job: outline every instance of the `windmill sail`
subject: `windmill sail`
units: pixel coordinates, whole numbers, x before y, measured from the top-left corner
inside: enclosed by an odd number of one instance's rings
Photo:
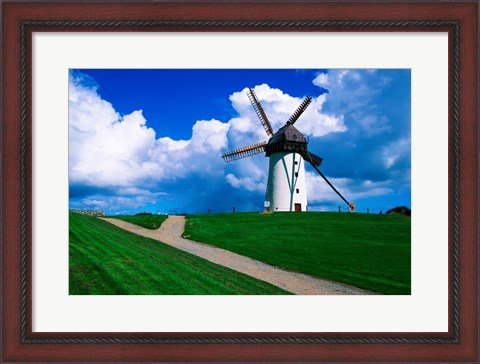
[[[253,89],[252,88],[248,88],[247,95],[260,121],[266,132],[269,137],[273,135],[273,130],[271,125]]]
[[[257,143],[252,145],[236,149],[222,153],[222,157],[226,163],[253,155],[261,153],[265,151],[265,147],[268,143],[264,141],[264,142]]]
[[[310,96],[307,96],[302,102],[296,110],[287,121],[285,125],[285,126],[289,125],[293,125],[298,119],[306,109],[309,105],[311,103],[312,99]]]
[[[318,166],[322,163],[323,160],[324,159],[312,153],[307,151],[306,153],[302,154],[302,156],[305,160],[309,162],[313,165]]]

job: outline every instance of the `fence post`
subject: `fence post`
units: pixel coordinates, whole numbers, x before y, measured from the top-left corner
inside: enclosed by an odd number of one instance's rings
[[[341,206],[338,206],[338,212],[341,212]]]
[[[369,208],[367,208],[367,214],[369,214],[370,210],[369,212]]]
[[[210,214],[211,210],[209,208],[208,210],[208,214]]]
[[[233,207],[233,213],[235,213],[235,207]]]

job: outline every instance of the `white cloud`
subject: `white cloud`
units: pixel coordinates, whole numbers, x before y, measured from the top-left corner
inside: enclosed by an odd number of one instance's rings
[[[319,73],[316,78],[312,81],[314,85],[322,87],[325,87],[329,85],[329,79],[328,74],[324,73]]]
[[[332,189],[325,181],[322,177],[315,173],[310,172],[306,172],[306,176],[307,196],[309,204],[316,203],[337,203],[342,204],[344,203],[341,199]],[[347,187],[348,180],[343,178],[329,178],[329,180],[348,201],[350,197],[350,192]]]
[[[72,78],[70,82],[69,95],[69,175],[71,183],[82,184],[99,187],[127,187],[145,184],[147,180],[156,182],[184,177],[190,172],[203,169],[207,171],[212,169],[212,165],[221,166],[220,150],[226,148],[228,124],[215,120],[201,120],[196,122],[192,129],[192,136],[190,140],[176,140],[166,137],[156,139],[156,132],[147,126],[141,110],[134,111],[122,117],[116,112],[111,104],[100,97],[94,88],[88,88]]]
[[[384,147],[382,153],[382,157],[386,167],[391,168],[399,159],[403,157],[410,156],[410,146],[411,144],[409,139],[403,138],[391,143]]]
[[[69,175],[72,182],[100,186],[129,186],[144,175],[142,164],[148,159],[148,155],[155,142],[155,134],[154,130],[145,126],[145,121],[141,109],[123,117],[118,114],[110,103],[100,98],[94,89],[85,88],[71,79],[69,90]]]
[[[107,196],[101,195],[82,199],[73,203],[71,207],[74,208],[80,208],[97,209],[101,210],[108,211],[123,209],[136,209],[141,208],[148,204],[154,204],[159,199],[153,196],[149,197],[143,195],[135,196]]]
[[[191,142],[191,146],[193,150],[199,153],[204,154],[208,152],[214,152],[226,148],[227,144],[227,138],[226,134],[228,130],[228,126],[229,125],[213,119],[209,121],[202,120],[195,123],[192,130],[193,130]]]
[[[322,111],[322,107],[326,99],[327,95],[323,94],[313,98],[312,102],[296,122],[295,126],[304,134],[316,137],[323,136],[333,132],[342,132],[347,130],[342,115],[337,115],[327,114]],[[293,97],[276,88],[272,88],[265,84],[254,87],[254,90],[273,128],[274,132],[281,128],[297,108],[303,100],[303,97]],[[251,105],[246,93],[247,88],[233,94],[229,97],[233,106],[241,116],[230,121],[231,129],[229,134],[238,133],[247,134],[247,143],[251,144],[267,138],[266,134]],[[232,141],[236,142],[235,135]],[[240,140],[246,140],[243,136]]]
[[[249,177],[237,178],[235,175],[231,174],[227,174],[225,178],[230,185],[235,188],[244,189],[248,191],[265,191],[266,186],[265,183],[260,183],[255,181],[253,178]]]
[[[122,210],[127,213],[131,209],[137,209],[149,204],[155,205],[158,201],[169,197],[169,193],[160,191],[158,192],[152,192],[148,190],[135,187],[120,187],[114,191],[112,195],[98,194],[78,199],[71,203],[71,208],[79,208],[100,209],[105,211]]]
[[[120,188],[115,192],[119,195],[124,196],[134,195],[132,196],[137,196],[141,195],[145,197],[156,197],[165,195],[169,195],[168,194],[167,192],[152,192],[146,189],[143,189],[135,187],[128,187],[126,188]]]
[[[390,182],[373,182],[368,180],[366,181],[360,182],[345,178],[331,178],[327,177],[332,184],[342,195],[349,202],[355,201],[367,197],[383,196],[392,192],[392,188],[389,186]],[[310,172],[306,172],[307,195],[309,204],[333,204],[344,205],[344,202],[326,182],[322,177],[315,173]]]

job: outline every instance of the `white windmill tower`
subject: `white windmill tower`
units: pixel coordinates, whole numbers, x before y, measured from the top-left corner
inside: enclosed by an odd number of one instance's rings
[[[322,161],[322,158],[308,151],[307,146],[308,142],[301,132],[292,125],[295,123],[311,102],[311,97],[306,97],[287,121],[284,126],[274,133],[271,125],[253,89],[249,88],[247,94],[254,109],[269,138],[267,142],[262,142],[245,147],[222,153],[222,158],[228,162],[264,152],[269,159],[269,171],[265,201],[265,207],[273,211],[307,211],[308,205],[307,200],[304,161],[309,162],[312,166],[328,184],[342,199],[347,204],[350,211],[355,211],[355,204],[348,202],[328,180],[318,168]]]

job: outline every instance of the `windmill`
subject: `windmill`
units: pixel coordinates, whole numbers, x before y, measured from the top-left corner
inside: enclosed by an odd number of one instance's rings
[[[309,162],[316,171],[348,206],[349,211],[353,212],[357,209],[355,203],[347,201],[318,168],[322,162],[322,158],[308,151],[307,147],[308,141],[305,137],[294,125],[295,123],[312,101],[311,97],[306,97],[286,122],[284,126],[274,133],[271,125],[253,89],[247,89],[247,95],[269,139],[262,142],[222,153],[222,157],[226,163],[236,160],[265,152],[266,157],[269,157],[269,172],[265,200],[265,206],[267,210],[278,211],[307,211],[307,199],[305,179],[305,161]]]

